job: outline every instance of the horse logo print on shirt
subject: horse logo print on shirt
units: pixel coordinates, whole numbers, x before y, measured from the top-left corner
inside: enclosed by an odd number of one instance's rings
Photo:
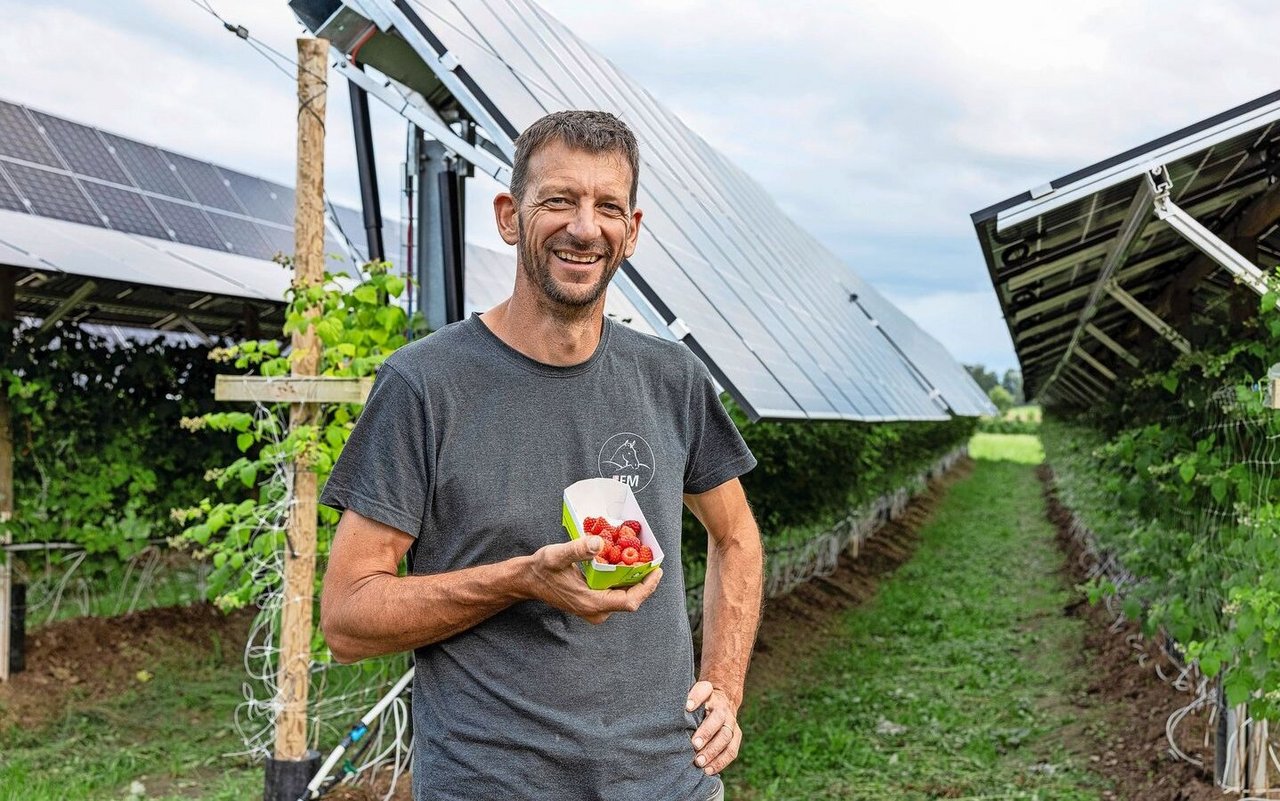
[[[643,490],[650,482],[654,474],[654,457],[653,450],[645,439],[636,433],[623,432],[614,435],[605,442],[598,457],[599,475],[626,483],[635,493]]]

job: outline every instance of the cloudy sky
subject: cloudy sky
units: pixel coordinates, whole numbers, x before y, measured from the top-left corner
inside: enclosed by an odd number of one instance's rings
[[[1265,32],[1280,29],[1280,5],[1269,0],[1111,0],[976,0],[969,2],[758,0],[542,1],[546,8],[642,84],[767,188],[786,212],[944,342],[958,358],[1003,370],[1016,364],[968,217],[970,212],[1280,87],[1275,47]],[[267,56],[223,30],[199,0],[0,0],[0,97],[285,183],[294,183],[294,83]],[[299,30],[284,0],[207,0],[222,17],[248,27],[255,38],[291,57]],[[327,158],[330,197],[353,206],[359,201],[344,92],[332,94]],[[381,108],[374,111],[384,212],[396,215],[406,132],[398,117]],[[470,238],[489,245],[498,241],[482,216],[491,185],[474,190]]]

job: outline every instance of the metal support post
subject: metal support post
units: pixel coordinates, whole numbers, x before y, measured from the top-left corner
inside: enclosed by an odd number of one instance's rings
[[[418,278],[418,307],[422,312],[430,329],[436,330],[451,322],[461,319],[463,308],[463,243],[462,232],[460,180],[447,150],[442,143],[426,137],[420,129],[415,134],[414,169],[417,187],[417,212],[418,226],[415,232],[415,262],[413,272]]]
[[[367,251],[365,255],[369,261],[382,261],[386,258],[382,232],[382,216],[381,212],[367,93],[362,87],[353,82],[348,82],[353,124],[354,140],[361,193],[363,220],[366,233]]]

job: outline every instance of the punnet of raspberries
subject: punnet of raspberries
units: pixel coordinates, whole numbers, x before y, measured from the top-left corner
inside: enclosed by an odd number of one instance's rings
[[[642,544],[640,537],[642,526],[637,520],[626,520],[615,526],[603,517],[588,517],[583,522],[585,533],[601,536],[605,544],[595,557],[595,561],[602,563],[628,566],[649,563],[653,561],[652,549]]]

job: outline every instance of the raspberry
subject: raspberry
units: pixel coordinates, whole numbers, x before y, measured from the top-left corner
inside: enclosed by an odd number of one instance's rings
[[[640,522],[636,520],[627,520],[621,525],[631,528],[635,535],[638,536],[642,533],[642,526]]]
[[[634,548],[638,550],[642,545],[642,542],[634,536],[619,536],[615,543],[623,549],[630,548]]]
[[[626,547],[621,549],[620,560],[623,565],[633,565],[640,561],[640,555],[637,547]],[[613,546],[616,548],[620,546]]]
[[[639,555],[639,559],[641,562],[648,563],[653,561],[653,553],[651,547],[642,545],[638,550]]]
[[[596,534],[603,537],[608,541],[612,543],[617,541],[618,537],[617,529],[603,522],[602,523]]]
[[[621,560],[621,553],[622,549],[616,545],[612,545],[607,548],[607,559],[609,564],[618,564]]]
[[[599,534],[599,530],[604,523],[603,518],[595,517],[587,517],[583,522],[583,527],[586,534],[593,535]]]
[[[621,536],[634,537],[638,537],[638,531],[624,522],[622,525],[618,527],[618,531]]]

